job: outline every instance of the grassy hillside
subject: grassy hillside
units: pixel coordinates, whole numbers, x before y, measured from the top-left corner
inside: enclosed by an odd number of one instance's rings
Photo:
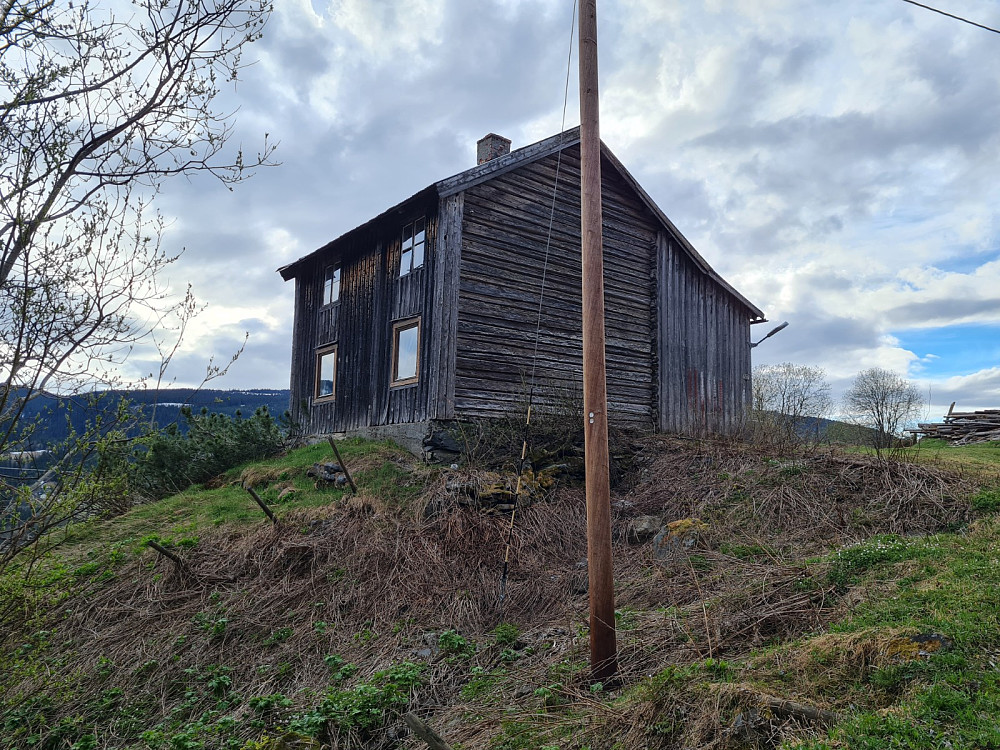
[[[30,570],[11,570],[0,581],[0,747],[24,749],[199,748],[425,747],[406,730],[399,714],[412,709],[458,749],[742,747],[857,748],[1000,747],[999,629],[998,466],[983,460],[972,474],[930,460],[885,463],[866,456],[831,453],[768,456],[748,446],[654,438],[629,450],[629,472],[614,494],[614,541],[621,684],[589,683],[584,520],[582,489],[565,481],[516,516],[506,599],[498,597],[510,515],[474,506],[471,487],[487,498],[503,478],[479,468],[456,471],[428,468],[389,444],[347,441],[341,450],[361,490],[357,495],[305,475],[314,462],[331,458],[326,444],[302,448],[276,460],[239,468],[210,483],[110,521],[77,528]],[[279,524],[269,523],[240,485],[253,485],[278,514]],[[681,520],[658,545],[648,531]],[[180,566],[149,548],[152,539],[183,561]]]

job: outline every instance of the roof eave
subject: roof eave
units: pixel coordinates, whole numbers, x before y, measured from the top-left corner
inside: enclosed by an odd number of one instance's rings
[[[394,214],[405,213],[408,207],[414,204],[428,200],[432,197],[437,197],[436,184],[431,184],[404,200],[398,203],[366,222],[348,231],[306,255],[277,269],[285,282],[294,278],[299,267],[310,262],[318,255],[326,252],[350,238],[375,227]]]

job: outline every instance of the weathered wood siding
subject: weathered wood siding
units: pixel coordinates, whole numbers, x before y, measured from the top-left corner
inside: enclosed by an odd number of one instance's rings
[[[428,395],[432,381],[429,373],[438,366],[430,352],[436,255],[437,219],[433,205],[411,207],[414,213],[386,217],[383,221],[368,224],[318,252],[297,271],[291,395],[292,414],[306,432],[321,434],[378,425],[424,421],[428,416]],[[417,383],[391,387],[393,322],[420,317],[420,347]],[[398,272],[402,226],[423,216],[427,221],[424,265],[399,279]],[[335,343],[338,351],[334,399],[315,400],[317,351]],[[321,308],[324,269],[339,260],[341,264],[340,296],[337,303]]]
[[[731,433],[740,427],[749,402],[750,382],[749,310],[699,269],[666,231],[661,231],[657,237],[659,370],[658,385],[658,428],[662,431],[688,434]]]
[[[552,155],[520,167],[464,191],[454,393],[455,413],[460,416],[493,416],[522,407],[535,361],[536,403],[556,408],[578,408],[582,384],[579,148],[574,146],[563,151],[544,288],[537,361],[533,356],[557,156]],[[654,428],[656,380],[654,278],[658,224],[615,172],[605,166],[603,184],[606,332],[609,415],[612,424],[650,429]]]

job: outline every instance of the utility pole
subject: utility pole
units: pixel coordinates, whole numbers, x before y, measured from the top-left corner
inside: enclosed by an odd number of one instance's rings
[[[581,198],[584,416],[590,622],[591,669],[594,681],[605,681],[616,676],[617,666],[611,525],[605,346],[605,312],[604,307],[601,187],[596,0],[581,0],[579,11],[579,48],[581,127]]]

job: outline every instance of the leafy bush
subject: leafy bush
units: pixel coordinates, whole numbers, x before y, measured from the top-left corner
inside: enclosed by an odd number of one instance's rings
[[[239,413],[233,418],[223,414],[209,413],[204,407],[199,414],[194,414],[189,407],[183,407],[180,413],[186,424],[186,431],[174,424],[144,439],[133,466],[133,485],[138,492],[149,499],[158,499],[183,490],[192,485],[204,482],[239,464],[276,455],[284,449],[284,432],[265,407],[258,408],[251,417],[244,419]]]

